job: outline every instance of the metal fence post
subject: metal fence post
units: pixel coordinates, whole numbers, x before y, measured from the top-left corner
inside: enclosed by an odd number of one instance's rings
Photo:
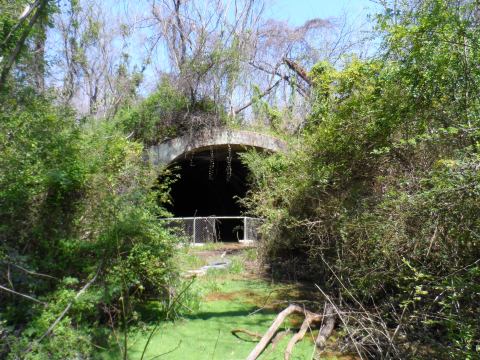
[[[197,243],[196,242],[196,217],[194,217],[193,220],[193,244]]]
[[[243,240],[246,241],[247,239],[247,233],[248,235],[247,228],[247,217],[244,217],[244,233]]]

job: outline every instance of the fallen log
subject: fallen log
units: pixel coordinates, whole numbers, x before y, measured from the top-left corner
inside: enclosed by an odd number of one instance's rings
[[[322,320],[322,315],[311,313],[306,313],[305,319],[301,326],[300,330],[292,337],[287,346],[284,355],[284,360],[289,360],[294,347],[296,343],[303,339],[308,329],[310,329],[313,322],[317,322]]]
[[[289,360],[295,344],[303,338],[310,327],[311,329],[312,324],[320,322],[325,318],[325,323],[320,330],[319,337],[317,337],[318,343],[322,346],[333,330],[335,319],[333,315],[333,309],[329,309],[325,308],[325,314],[318,314],[310,311],[296,304],[292,304],[279,313],[272,324],[255,347],[248,356],[246,360],[256,360],[269,344],[286,318],[293,313],[298,313],[304,315],[305,318],[298,333],[295,334],[289,342],[284,354],[285,360]]]
[[[277,315],[277,317],[272,324],[260,341],[252,351],[249,355],[246,360],[256,360],[266,347],[277,331],[278,329],[284,321],[286,317],[295,312],[299,313],[303,313],[303,308],[295,304],[291,304],[285,309]]]

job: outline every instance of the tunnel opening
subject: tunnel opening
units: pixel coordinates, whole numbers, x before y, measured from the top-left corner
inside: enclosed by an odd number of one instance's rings
[[[248,181],[249,169],[241,161],[239,154],[242,150],[226,146],[221,148],[209,149],[190,153],[175,161],[170,166],[179,177],[171,186],[171,204],[166,208],[176,217],[207,217],[211,216],[232,217],[242,216],[245,210],[239,200],[245,197],[248,190]],[[243,238],[243,219],[228,219],[222,218],[215,223],[216,241],[229,242],[237,242]]]

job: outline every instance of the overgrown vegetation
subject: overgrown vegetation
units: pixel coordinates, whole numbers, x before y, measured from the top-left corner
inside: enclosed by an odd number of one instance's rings
[[[196,132],[206,129],[211,129],[225,125],[225,114],[219,113],[215,107],[215,103],[208,99],[200,99],[192,103],[184,94],[173,86],[169,81],[164,79],[160,84],[157,90],[140,103],[132,106],[126,106],[122,108],[119,114],[119,124],[124,131],[132,135],[134,139],[141,141],[146,145],[153,145],[171,138],[187,134],[193,135]]]
[[[181,287],[172,258],[178,240],[159,224],[157,217],[165,213],[157,202],[166,196],[165,188],[157,186],[158,191],[153,191],[157,174],[142,160],[143,145],[128,138],[119,128],[115,119],[107,122],[88,117],[79,117],[70,106],[56,105],[56,98],[47,92],[41,93],[34,86],[32,77],[21,70],[26,60],[19,56],[16,60],[20,67],[7,77],[0,94],[0,256],[2,284],[0,295],[0,357],[15,359],[69,359],[90,357],[98,343],[107,344],[105,336],[115,344],[115,329],[127,329],[138,320],[137,306],[149,299],[156,299],[161,305],[157,314],[159,318],[170,317],[175,308],[176,287]],[[3,12],[3,4],[0,21],[3,36],[12,31],[13,13]],[[46,20],[49,13],[41,7],[35,10]],[[128,339],[117,339],[120,348],[124,350]],[[20,1],[10,7],[17,8],[22,5]],[[24,46],[31,46],[28,37]],[[2,54],[8,54],[8,49],[2,49]]]
[[[314,281],[346,309],[352,309],[352,315],[345,314],[342,325],[347,328],[346,345],[367,357],[396,358],[441,358],[472,359],[480,356],[479,290],[480,278],[480,206],[480,158],[478,153],[480,76],[478,65],[480,33],[477,3],[472,1],[425,0],[412,7],[407,3],[388,10],[378,18],[377,30],[384,36],[380,55],[368,61],[351,58],[343,69],[336,69],[327,63],[317,63],[310,72],[314,93],[311,113],[300,145],[289,154],[266,157],[258,154],[249,154],[244,158],[252,169],[255,188],[248,199],[252,212],[265,218],[263,252],[264,260],[283,276],[295,267],[298,277]]]
[[[191,301],[187,306],[192,310],[176,321],[159,323],[152,318],[144,322],[142,327],[132,329],[130,334],[132,346],[129,351],[129,356],[134,359],[140,358],[149,338],[149,345],[145,352],[144,358],[149,359],[156,356],[171,360],[188,358],[194,360],[218,359],[233,360],[246,358],[255,345],[256,338],[240,332],[233,335],[232,330],[244,329],[256,333],[262,333],[275,317],[276,312],[287,303],[297,299],[299,294],[294,285],[274,284],[256,277],[245,265],[255,249],[246,250],[237,248],[235,254],[229,254],[222,259],[228,259],[232,265],[225,269],[210,269],[205,275],[195,279],[191,288],[198,296],[196,301]],[[177,255],[181,260],[183,270],[193,270],[218,259],[221,254],[229,248],[223,244],[217,244],[209,250],[203,247],[185,247],[178,251]],[[283,357],[284,349],[291,335],[299,326],[299,319],[293,318],[281,327],[274,346],[269,348],[262,354],[261,359],[278,359]],[[294,351],[292,359],[305,359],[311,357],[313,350],[313,337],[308,336]],[[100,359],[117,359],[121,353],[115,349],[99,353]],[[334,353],[327,359],[342,359]]]
[[[11,293],[2,293],[3,349],[22,358],[55,358],[62,359],[88,354],[97,340],[92,321],[115,327],[121,324],[127,326],[134,317],[135,305],[152,297],[161,299],[167,308],[174,295],[176,272],[171,259],[177,240],[157,222],[157,218],[164,211],[156,205],[157,194],[151,190],[155,180],[154,174],[142,160],[142,145],[128,140],[111,124],[99,124],[87,119],[78,124],[67,111],[51,106],[48,99],[34,97],[27,91],[16,96],[20,103],[3,102],[1,127],[2,131],[0,193],[2,233],[1,257],[4,277],[8,282]],[[42,338],[70,301],[73,307],[53,330],[55,336]],[[76,298],[77,291],[89,281],[95,279],[84,296]]]
[[[369,56],[355,46],[360,42],[341,22],[313,18],[298,26],[262,17],[263,1],[247,0],[239,2],[162,0],[140,7],[140,14],[121,14],[116,7],[94,0],[18,0],[0,2],[0,359],[58,359],[93,358],[100,347],[117,347],[115,355],[128,359],[129,335],[137,333],[144,316],[154,317],[157,323],[197,309],[198,296],[205,290],[179,278],[180,267],[196,259],[178,257],[180,241],[157,220],[167,214],[162,206],[169,200],[170,177],[161,177],[143,158],[144,148],[186,133],[195,138],[200,130],[222,126],[261,128],[287,140],[291,147],[289,153],[271,155],[248,153],[243,157],[252,171],[252,190],[244,201],[252,213],[265,219],[261,256],[274,276],[290,280],[305,280],[319,286],[316,292],[338,311],[339,350],[365,358],[472,359],[480,357],[480,154],[480,13],[475,0],[383,1],[372,36],[380,42],[362,41]],[[220,285],[207,276],[204,285],[211,294]],[[236,260],[229,271],[240,274],[243,260]]]

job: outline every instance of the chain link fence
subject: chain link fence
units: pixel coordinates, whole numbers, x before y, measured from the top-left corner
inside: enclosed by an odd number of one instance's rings
[[[173,229],[179,236],[183,236],[193,243],[208,243],[222,241],[254,242],[260,239],[259,228],[262,224],[262,220],[258,218],[237,216],[211,216],[209,217],[190,217],[164,218],[160,220],[166,222],[168,227]]]
[[[244,241],[258,241],[259,239],[260,234],[259,233],[259,229],[262,224],[263,223],[261,219],[257,218],[249,217],[244,217]]]

